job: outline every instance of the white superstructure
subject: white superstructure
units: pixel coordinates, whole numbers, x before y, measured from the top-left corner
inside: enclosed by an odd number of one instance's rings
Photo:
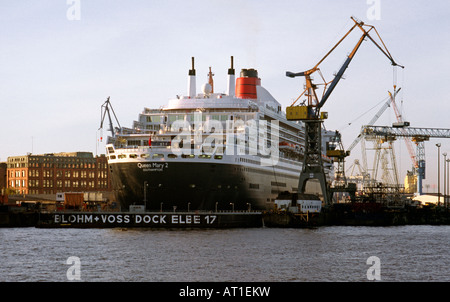
[[[228,71],[227,93],[215,93],[211,73],[209,81],[200,94],[195,91],[196,84],[194,65],[189,72],[187,96],[178,96],[159,109],[145,108],[131,128],[121,128],[107,146],[108,161],[113,173],[113,183],[123,204],[143,200],[148,185],[150,196],[163,202],[172,202],[164,199],[178,199],[173,202],[177,207],[198,204],[199,208],[217,207],[220,199],[223,206],[244,208],[251,207],[270,209],[278,193],[286,191],[293,192],[297,191],[304,146],[303,123],[287,121],[280,103],[261,85],[255,69],[243,69],[239,78],[235,79],[233,66]],[[325,154],[327,137],[333,136],[335,132],[324,132],[323,150]],[[324,156],[328,171],[332,173],[332,161]],[[180,190],[180,196],[171,196],[176,187]],[[315,184],[311,182],[311,191],[315,190]],[[164,187],[172,188],[162,192]],[[185,194],[186,200],[180,197]],[[193,198],[204,200],[199,202]]]

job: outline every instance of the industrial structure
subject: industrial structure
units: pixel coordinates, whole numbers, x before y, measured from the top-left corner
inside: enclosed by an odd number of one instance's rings
[[[368,138],[376,138],[388,141],[392,141],[399,137],[409,138],[416,143],[417,150],[415,156],[411,156],[411,158],[416,160],[417,164],[417,170],[415,171],[417,176],[417,193],[422,196],[422,180],[425,179],[425,147],[424,142],[429,140],[431,138],[450,138],[450,129],[434,128],[399,127],[395,125],[391,127],[387,126],[363,126],[362,131],[363,135]]]
[[[106,129],[111,132],[111,135],[114,139],[115,135],[115,131],[116,132],[113,126],[112,118],[111,113],[112,113],[117,123],[119,129],[121,128],[120,124],[110,101],[110,97],[107,98],[107,99],[101,107],[101,121],[99,129],[101,131],[100,140],[101,142],[103,138],[103,126],[106,115],[108,116],[109,128],[110,129]]]
[[[323,120],[327,118],[327,112],[319,112],[328,99],[349,65],[363,41],[367,38],[371,40],[385,56],[389,59],[393,66],[403,67],[395,62],[375,28],[351,17],[355,24],[351,28],[327,54],[312,68],[306,71],[296,73],[290,72],[286,72],[286,76],[294,78],[300,76],[304,76],[306,83],[304,91],[301,94],[290,106],[286,108],[286,115],[288,120],[302,121],[305,125],[305,152],[302,170],[300,176],[298,190],[299,193],[305,193],[306,182],[311,179],[317,179],[321,186],[324,198],[324,203],[331,204],[331,188],[326,182],[322,160],[321,139],[321,131]],[[320,71],[319,66],[355,28],[359,28],[363,33],[355,46],[331,82],[326,82]],[[324,82],[320,85],[324,85],[322,98],[320,100],[316,92],[317,84],[313,83],[311,75],[318,71]],[[343,164],[345,157],[349,155],[345,150],[334,149],[326,154],[336,159],[339,163]],[[375,41],[369,33],[372,29],[381,41],[382,47]],[[299,106],[295,106],[296,102],[304,95],[306,96],[305,102]],[[352,191],[353,188],[346,188]]]

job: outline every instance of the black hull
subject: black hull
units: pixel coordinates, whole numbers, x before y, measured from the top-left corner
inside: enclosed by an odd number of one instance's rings
[[[123,210],[127,210],[130,205],[146,205],[146,210],[167,211],[172,211],[175,206],[177,211],[188,210],[192,211],[197,210],[217,211],[230,210],[267,210],[273,208],[273,201],[280,191],[290,190],[298,186],[298,177],[284,175],[270,175],[270,171],[265,171],[261,169],[248,169],[240,165],[212,163],[159,162],[142,162],[110,163],[113,188]],[[281,188],[271,186],[273,180],[282,181],[286,185]],[[144,189],[146,185],[146,192],[144,197]]]

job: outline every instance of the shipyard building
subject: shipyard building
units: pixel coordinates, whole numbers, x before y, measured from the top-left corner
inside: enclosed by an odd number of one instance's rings
[[[8,157],[6,173],[6,186],[9,191],[14,194],[33,195],[52,195],[63,192],[111,192],[110,180],[107,160],[104,155],[94,157],[91,152],[64,152],[39,155],[30,154],[23,156],[16,156]]]

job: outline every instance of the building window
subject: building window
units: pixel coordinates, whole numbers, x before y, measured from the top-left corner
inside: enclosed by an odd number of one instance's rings
[[[259,189],[259,184],[255,184],[249,183],[249,188],[252,189]]]

